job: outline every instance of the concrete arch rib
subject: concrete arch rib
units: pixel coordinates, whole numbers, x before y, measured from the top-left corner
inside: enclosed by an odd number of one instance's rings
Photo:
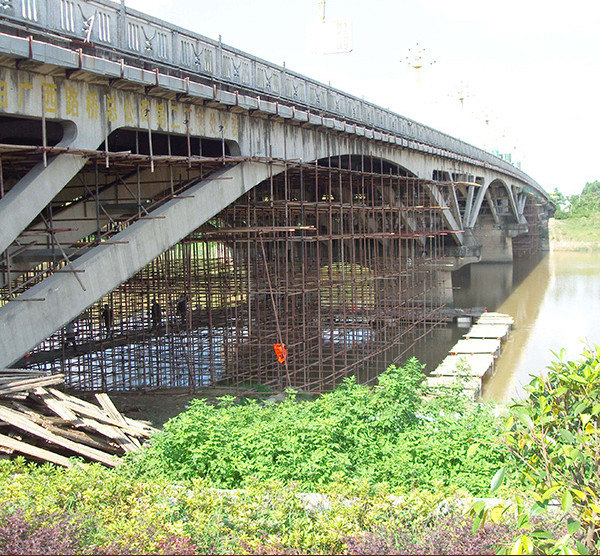
[[[473,206],[473,208],[469,216],[469,219],[465,226],[468,228],[474,228],[475,226],[485,198],[489,196],[489,192],[493,186],[498,186],[503,188],[506,190],[511,210],[517,222],[519,221],[519,213],[512,187],[503,180],[499,178],[496,178],[479,188]]]
[[[283,171],[283,166],[273,166],[265,163],[245,162],[210,176],[209,180],[199,181],[188,188],[185,197],[172,199],[150,214],[161,218],[139,220],[112,238],[110,245],[98,245],[73,263],[73,269],[83,271],[79,275],[85,291],[73,274],[55,274],[23,293],[21,299],[44,299],[35,303],[9,303],[0,308],[0,368],[10,366],[46,338],[78,315],[89,306],[132,276],[146,265],[259,183]]]

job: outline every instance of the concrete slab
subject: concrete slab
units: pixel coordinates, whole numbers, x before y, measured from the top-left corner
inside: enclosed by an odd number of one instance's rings
[[[467,355],[450,355],[445,358],[432,374],[432,376],[456,376],[462,373],[481,379],[493,370],[494,362],[494,356],[489,354],[471,354]]]
[[[477,354],[482,353],[496,355],[499,353],[501,344],[500,340],[494,339],[466,339],[458,341],[450,351],[451,354]]]
[[[468,339],[497,339],[504,340],[507,338],[510,331],[510,325],[506,324],[475,324],[465,336]]]
[[[463,380],[461,383],[456,377],[437,376],[428,377],[425,382],[426,387],[433,389],[441,389],[441,390],[458,386],[460,384],[463,386],[465,395],[474,400],[480,397],[481,393],[481,381],[476,378]]]
[[[481,315],[477,320],[477,324],[499,324],[514,325],[514,318],[509,315],[501,313],[493,312],[486,312]]]

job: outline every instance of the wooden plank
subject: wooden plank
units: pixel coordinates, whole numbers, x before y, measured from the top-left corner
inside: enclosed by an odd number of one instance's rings
[[[75,406],[71,406],[76,413],[80,407],[87,412],[87,415],[93,418],[102,420],[110,424],[119,426],[121,423],[104,414],[100,408],[90,403],[50,387],[50,392],[65,401],[71,402]],[[127,427],[132,428],[139,432],[138,436],[149,437],[159,431],[144,422],[136,420],[123,416]]]
[[[10,407],[27,415],[31,420],[40,425],[45,427],[51,424],[52,420],[48,416],[42,415],[34,411],[28,407],[16,401],[10,400]]]
[[[98,408],[94,406],[91,408],[84,407],[72,402],[69,400],[64,400],[64,404],[75,412],[80,414],[86,417],[90,417],[102,423],[118,427],[128,434],[136,436],[143,436],[147,437],[151,436],[147,432],[129,425],[123,425],[106,415]]]
[[[151,426],[150,422],[146,421],[136,420],[129,418],[125,416],[125,419],[128,425],[138,428],[145,432],[145,436],[149,437],[156,433],[160,430]]]
[[[119,461],[115,457],[100,451],[59,436],[34,423],[28,416],[17,411],[4,406],[0,406],[0,419],[11,425],[49,442],[66,448],[93,460],[101,462],[110,467],[115,467]]]
[[[41,370],[22,368],[0,368],[0,375],[23,374],[29,374],[33,376],[38,375],[45,375],[48,371]]]
[[[108,394],[104,393],[98,393],[94,395],[106,413],[117,422],[121,422],[124,426],[127,424],[124,418],[114,405]]]
[[[47,407],[63,419],[67,421],[77,421],[79,417],[57,399],[51,396],[51,394],[41,387],[37,387],[33,392],[39,397],[40,397]]]
[[[70,401],[79,405],[92,409],[98,410],[98,407],[91,403],[76,397],[67,394],[61,391],[57,390],[53,388],[49,388],[49,392],[50,392],[57,397],[63,400]]]
[[[7,436],[0,434],[0,446],[25,454],[35,457],[42,460],[66,467],[72,467],[71,461],[65,457],[42,448],[37,447]]]
[[[62,429],[61,427],[54,425],[49,425],[45,427],[51,432],[77,442],[79,442],[102,451],[107,451],[115,454],[120,451],[119,447],[109,442],[104,439],[100,440],[93,438],[87,433],[84,431],[72,429]]]
[[[140,443],[136,444],[130,439],[118,428],[113,426],[100,423],[92,419],[84,418],[82,420],[84,424],[94,429],[101,434],[113,440],[127,452],[137,452],[141,447]]]
[[[52,376],[15,381],[1,387],[0,388],[0,394],[7,394],[29,390],[39,386],[46,386],[64,383],[64,375],[62,374],[52,375]]]

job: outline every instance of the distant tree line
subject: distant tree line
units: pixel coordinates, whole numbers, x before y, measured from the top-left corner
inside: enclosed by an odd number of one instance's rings
[[[600,213],[600,181],[587,182],[580,194],[568,195],[566,196],[556,188],[551,195],[557,206],[557,209],[554,216],[558,219],[589,217]]]

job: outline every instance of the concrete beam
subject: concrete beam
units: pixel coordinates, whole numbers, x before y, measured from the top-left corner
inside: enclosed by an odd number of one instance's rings
[[[247,162],[211,175],[210,180],[197,182],[188,189],[185,198],[174,198],[150,213],[154,216],[165,216],[160,219],[141,219],[114,236],[113,240],[124,243],[97,246],[74,262],[73,269],[84,271],[77,274],[55,274],[18,296],[21,301],[38,298],[44,301],[10,302],[0,308],[0,367],[12,365],[46,338],[77,316],[88,307],[128,279],[161,254],[258,184],[271,176],[281,172],[284,168],[261,163]]]
[[[457,222],[452,212],[449,208],[444,208],[441,212],[444,219],[445,220],[449,230],[454,231],[453,236],[456,242],[460,245],[464,245],[464,234]],[[438,206],[445,207],[446,205],[446,201],[443,194],[438,186],[433,184],[428,184],[427,186],[432,197]]]
[[[470,225],[471,219],[471,215],[473,203],[474,195],[474,186],[468,186],[467,191],[467,197],[465,207],[465,211],[464,215],[463,220],[467,225],[467,227],[473,227]]]
[[[485,195],[487,202],[488,200],[488,205],[496,226],[500,226],[500,222],[497,210],[493,199],[489,188],[488,187],[485,191]]]
[[[467,227],[472,228],[474,227],[480,212],[483,202],[484,198],[488,193],[488,189],[489,189],[487,185],[482,185],[478,190],[477,195],[475,198],[468,223],[467,222]]]
[[[0,221],[2,225],[0,232],[0,253],[4,252],[19,235],[52,200],[71,179],[82,169],[86,162],[86,157],[78,155],[63,154],[51,159],[46,167],[41,162],[32,169],[0,199]]]

